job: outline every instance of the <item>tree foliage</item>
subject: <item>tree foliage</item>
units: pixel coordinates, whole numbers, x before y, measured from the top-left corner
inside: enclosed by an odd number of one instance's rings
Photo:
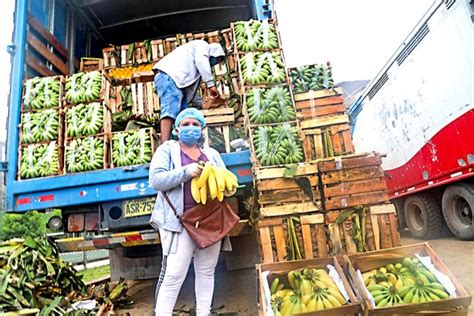
[[[8,240],[12,238],[24,238],[27,236],[36,237],[49,232],[49,229],[47,229],[46,224],[50,218],[55,215],[60,215],[60,211],[56,209],[56,211],[46,214],[35,211],[27,212],[23,214],[11,214],[9,213],[0,215],[0,221],[1,225],[0,230],[0,240]]]

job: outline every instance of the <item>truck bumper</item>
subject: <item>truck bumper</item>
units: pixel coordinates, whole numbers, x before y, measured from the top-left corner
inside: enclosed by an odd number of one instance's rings
[[[145,230],[141,231],[117,233],[109,235],[100,235],[89,238],[87,237],[78,237],[59,239],[55,241],[61,253],[62,252],[83,251],[102,249],[111,249],[119,247],[128,247],[141,246],[155,244],[159,244],[160,242],[159,234],[153,230]],[[247,220],[240,220],[234,228],[230,231],[229,236],[232,237],[250,233],[252,229]]]

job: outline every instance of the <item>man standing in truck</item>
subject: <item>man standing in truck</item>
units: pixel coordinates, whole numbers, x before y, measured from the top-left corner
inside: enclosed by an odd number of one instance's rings
[[[219,93],[215,86],[211,69],[212,66],[224,61],[225,54],[222,46],[216,43],[208,43],[202,40],[196,40],[187,43],[177,48],[154,65],[153,70],[155,75],[154,80],[157,93],[160,99],[161,109],[161,117],[160,121],[161,139],[162,143],[170,139],[173,125],[178,113],[189,106],[189,102],[193,101],[194,105],[200,106],[202,102],[197,92],[201,79],[205,82],[210,96],[215,98],[219,97]]]

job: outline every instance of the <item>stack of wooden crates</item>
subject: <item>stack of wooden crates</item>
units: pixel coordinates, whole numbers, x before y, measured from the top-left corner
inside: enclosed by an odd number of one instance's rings
[[[352,142],[348,115],[341,88],[331,88],[322,90],[291,94],[297,114],[297,122],[289,122],[297,127],[304,152],[305,162],[293,165],[262,166],[256,156],[255,145],[252,140],[253,125],[250,121],[244,98],[244,115],[250,137],[254,179],[259,210],[258,239],[263,263],[280,262],[298,259],[308,259],[343,254],[349,254],[392,247],[400,244],[395,208],[388,201],[380,153],[356,153]],[[256,87],[243,83],[242,69],[240,69],[243,94],[249,89]],[[243,59],[250,60],[241,52],[236,53],[240,65]],[[282,50],[272,50],[280,52],[284,61]]]
[[[235,119],[240,113],[240,97],[236,94],[239,90],[237,76],[238,78],[237,65],[234,58],[232,33],[230,29],[223,30],[204,33],[177,34],[176,36],[162,39],[155,39],[114,47],[107,47],[103,49],[103,60],[104,69],[110,74],[115,85],[110,93],[110,102],[112,113],[116,113],[128,110],[134,115],[138,117],[152,118],[152,121],[158,122],[160,113],[160,100],[156,93],[153,81],[153,76],[142,74],[151,69],[154,64],[178,47],[192,40],[204,40],[210,43],[220,43],[226,50],[226,63],[214,66],[212,70],[218,91],[226,101],[225,106],[214,109],[206,109],[204,113],[208,125],[204,133],[206,144],[212,145],[212,138],[208,135],[218,133],[222,136],[224,143],[222,152],[231,152],[229,127],[235,124]],[[206,99],[207,89],[203,83],[197,92]],[[113,78],[113,74],[121,73],[120,78]],[[209,133],[210,128],[214,131]]]

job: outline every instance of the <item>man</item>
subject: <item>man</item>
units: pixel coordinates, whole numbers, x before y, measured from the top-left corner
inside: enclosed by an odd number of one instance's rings
[[[174,121],[179,112],[189,106],[189,102],[193,101],[194,104],[200,106],[202,101],[196,92],[202,79],[205,83],[209,91],[210,96],[215,98],[220,96],[216,88],[213,79],[211,67],[225,60],[225,54],[223,48],[217,43],[208,43],[202,40],[196,40],[187,43],[177,48],[154,65],[153,70],[155,74],[154,81],[157,92],[160,99],[161,109],[160,127],[162,143],[170,139]]]

